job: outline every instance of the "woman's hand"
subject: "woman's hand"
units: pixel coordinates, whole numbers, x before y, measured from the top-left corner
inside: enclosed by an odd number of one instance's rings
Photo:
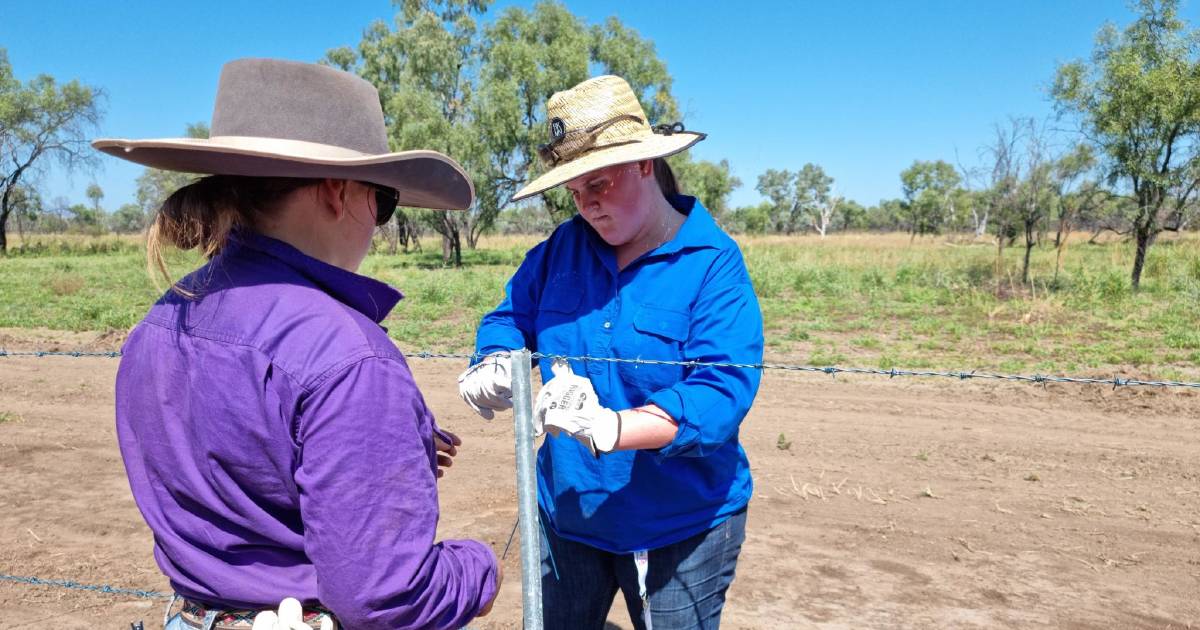
[[[462,440],[455,434],[443,429],[440,432],[450,439],[450,442],[445,441],[441,436],[436,433],[434,435],[435,446],[437,453],[437,477],[440,478],[444,476],[444,469],[453,466],[453,459],[458,453],[457,447],[462,444]]]
[[[280,604],[278,611],[265,611],[258,614],[253,621],[252,630],[315,630],[303,621],[303,608],[299,601],[290,597],[284,599]],[[329,617],[324,615],[318,630],[333,630],[335,622]]]
[[[597,395],[590,381],[573,373],[568,363],[555,360],[551,368],[554,377],[545,384],[539,394],[534,411],[535,434],[540,435],[543,431],[556,436],[564,432],[579,441],[595,456],[601,453],[612,451],[617,445],[620,434],[620,415],[600,404]]]
[[[492,420],[496,411],[512,408],[511,393],[511,363],[507,352],[491,354],[462,373],[458,378],[460,396],[475,412],[485,419]]]

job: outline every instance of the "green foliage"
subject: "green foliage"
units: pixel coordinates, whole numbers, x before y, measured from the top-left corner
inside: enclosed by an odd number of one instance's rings
[[[401,0],[394,29],[379,21],[369,27],[356,49],[343,47],[328,51],[324,63],[359,73],[379,89],[393,149],[432,148],[454,156],[473,177],[478,200],[467,213],[412,212],[442,236],[447,263],[461,259],[460,238],[473,248],[482,234],[491,230],[519,187],[545,170],[535,149],[546,140],[545,102],[556,92],[567,89],[598,72],[621,75],[638,96],[652,123],[677,121],[680,112],[670,91],[671,77],[652,43],[614,18],[590,26],[559,2],[543,0],[530,8],[507,7],[489,25],[476,22],[491,3],[459,0]],[[685,154],[671,159],[683,187],[699,196],[716,213],[724,212],[729,193],[740,184],[726,163],[694,162]],[[552,223],[563,220],[574,212],[574,204],[563,190],[551,190],[540,197]]]
[[[71,222],[78,227],[87,228],[95,228],[101,226],[104,218],[104,214],[102,210],[82,204],[74,204],[68,208],[71,218]]]
[[[0,254],[7,250],[7,222],[15,209],[14,191],[29,181],[49,162],[55,162],[67,170],[91,167],[96,161],[88,143],[90,132],[98,125],[101,115],[99,103],[102,92],[75,81],[61,84],[49,75],[40,75],[23,84],[16,79],[5,51],[0,48]]]
[[[1120,182],[1137,203],[1131,221],[1138,245],[1131,276],[1133,288],[1138,289],[1147,252],[1166,223],[1180,225],[1200,182],[1200,159],[1195,150],[1200,129],[1200,35],[1178,17],[1178,0],[1138,0],[1139,18],[1122,30],[1107,24],[1097,36],[1091,60],[1066,63],[1058,67],[1051,92],[1060,111],[1077,117],[1096,152],[1104,156],[1111,181]]]
[[[707,161],[692,161],[686,153],[673,156],[669,160],[678,179],[683,193],[694,196],[701,200],[713,216],[720,220],[728,210],[728,198],[733,190],[741,186],[741,180],[732,175],[728,160],[722,160],[718,163]]]
[[[99,211],[100,209],[100,201],[103,199],[104,195],[103,189],[97,184],[93,182],[86,188],[85,196],[93,203],[93,209]]]
[[[757,191],[769,200],[770,223],[773,231],[788,234],[811,227],[823,236],[830,225],[838,222],[834,219],[845,200],[832,195],[833,178],[827,175],[820,166],[807,162],[800,170],[794,173],[784,170],[769,169],[758,178]]]
[[[108,226],[110,230],[118,234],[126,234],[139,232],[146,227],[146,218],[147,216],[139,205],[130,203],[122,206],[108,217]]]
[[[956,221],[956,202],[960,199],[962,191],[960,187],[961,179],[953,166],[941,160],[931,162],[918,160],[900,174],[905,201],[901,208],[910,233],[916,235],[940,233],[945,225],[954,225]]]
[[[724,214],[722,223],[726,230],[737,233],[750,234],[764,234],[769,232],[773,226],[771,219],[772,204],[768,202],[762,202],[756,205],[740,207],[730,212]]]

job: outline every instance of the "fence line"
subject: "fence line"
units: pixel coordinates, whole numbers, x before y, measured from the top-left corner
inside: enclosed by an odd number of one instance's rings
[[[163,592],[115,587],[107,585],[98,585],[84,584],[69,580],[44,579],[30,576],[20,576],[0,574],[0,581],[19,583],[35,586],[50,586],[76,590],[90,591],[118,595],[130,595],[142,598],[153,599],[171,599],[171,594]]]
[[[896,377],[941,377],[963,381],[975,379],[1043,384],[1054,383],[1108,385],[1114,387],[1131,386],[1200,389],[1199,382],[1126,379],[1118,376],[1102,378],[1044,375],[1001,374],[972,371],[937,371],[828,366],[794,365],[774,363],[744,363],[658,360],[654,359],[578,356],[522,351],[514,351],[511,356],[528,364],[531,359],[564,360],[642,365],[670,365],[688,368],[711,367],[765,371],[774,370],[825,374],[832,377],[838,374],[851,374]],[[47,586],[117,595],[125,595],[153,599],[169,599],[171,594],[154,591],[79,583],[75,581],[0,574],[0,582],[18,583],[33,586]],[[11,351],[0,349],[0,357],[92,357],[119,358],[123,354],[118,351],[101,352],[91,351]],[[527,625],[540,628],[541,615],[536,596],[531,597],[531,578],[523,575],[525,602],[524,618]],[[479,354],[426,351],[404,352],[407,358],[471,360],[482,358]],[[522,443],[519,419],[514,416],[514,421],[518,421],[518,453],[530,445]],[[523,543],[527,543],[527,532],[522,532]],[[536,523],[535,516],[526,520]],[[529,534],[535,541],[537,534]]]
[[[949,378],[961,381],[980,380],[1023,382],[1044,385],[1050,383],[1102,385],[1114,387],[1144,387],[1200,389],[1200,382],[1161,380],[1147,380],[1118,377],[1104,378],[1035,374],[1006,374],[974,371],[946,371],[803,365],[794,365],[774,363],[743,363],[662,360],[635,358],[575,356],[535,352],[530,355],[534,359],[560,359],[587,362],[601,362],[643,365],[672,365],[690,368],[713,367],[739,369],[788,371],[825,374],[831,376],[842,374],[885,376],[890,377]],[[7,351],[0,348],[0,357],[95,357],[120,358],[121,352],[56,351]],[[416,351],[404,353],[407,358],[472,360],[482,358],[480,354]]]

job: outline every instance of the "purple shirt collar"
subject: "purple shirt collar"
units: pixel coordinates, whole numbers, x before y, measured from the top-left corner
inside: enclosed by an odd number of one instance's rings
[[[401,292],[383,282],[339,268],[307,255],[288,243],[251,231],[240,231],[232,235],[223,256],[235,256],[244,248],[268,255],[286,264],[313,282],[326,293],[378,323],[382,322],[403,297]]]

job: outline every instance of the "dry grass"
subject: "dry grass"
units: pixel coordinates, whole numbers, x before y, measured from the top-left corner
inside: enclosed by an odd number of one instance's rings
[[[85,285],[85,281],[80,277],[76,275],[61,275],[53,278],[50,282],[50,288],[52,293],[57,296],[68,296],[73,295],[81,290]]]

